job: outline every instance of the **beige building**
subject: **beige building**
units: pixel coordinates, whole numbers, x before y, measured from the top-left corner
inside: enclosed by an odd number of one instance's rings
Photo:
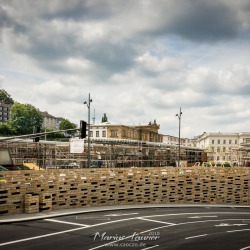
[[[205,152],[207,152],[208,160],[216,162],[224,163],[225,162],[234,163],[238,165],[248,165],[250,162],[250,132],[234,133],[206,133],[206,132],[196,138],[195,143],[197,147],[205,149]]]
[[[139,141],[160,142],[164,141],[163,140],[163,135],[159,134],[158,131],[160,127],[160,126],[155,123],[150,123],[147,125],[142,125],[130,126],[112,123],[110,122],[102,122],[104,123],[95,124],[91,125],[90,137],[96,139],[100,138],[101,139],[109,138],[118,139],[139,140]]]
[[[168,135],[163,135],[163,143],[165,143],[171,145],[179,145],[179,137]],[[191,146],[191,140],[188,138],[180,138],[180,145],[185,146]]]
[[[47,129],[56,130],[57,126],[57,118],[53,116],[46,111],[45,112],[41,112],[41,113],[44,117],[43,124],[42,123],[42,128]]]

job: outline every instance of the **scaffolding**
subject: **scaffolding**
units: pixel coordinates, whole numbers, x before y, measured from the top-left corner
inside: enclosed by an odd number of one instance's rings
[[[131,140],[117,140],[107,139],[103,140],[91,139],[90,144],[90,167],[147,167],[170,166],[175,166],[178,159],[178,146],[159,143],[146,142]],[[48,141],[32,142],[34,141],[29,139],[23,140],[15,139],[13,140],[0,142],[0,148],[7,148],[9,151],[15,166],[20,168],[25,163],[33,163],[44,169],[69,168],[83,168],[87,167],[88,152],[86,148],[84,153],[70,153],[70,143],[68,142],[53,141],[53,142]],[[187,147],[181,146],[180,156],[180,160],[186,162],[187,166],[195,165],[193,163],[206,161],[203,150],[198,148]]]

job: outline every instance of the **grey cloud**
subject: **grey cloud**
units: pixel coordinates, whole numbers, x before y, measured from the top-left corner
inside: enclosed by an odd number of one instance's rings
[[[174,18],[169,26],[169,30],[174,33],[178,34],[191,40],[204,40],[202,41],[217,40],[237,37],[240,32],[241,34],[241,22],[237,16],[237,12],[224,3],[219,1],[203,1],[191,0],[186,8],[182,9],[181,13]],[[178,7],[181,8],[181,5]]]

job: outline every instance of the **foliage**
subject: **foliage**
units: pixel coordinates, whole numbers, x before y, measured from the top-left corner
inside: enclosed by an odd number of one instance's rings
[[[67,119],[62,119],[60,123],[59,128],[61,130],[73,129],[77,128],[77,125],[71,122]],[[76,132],[72,131],[73,132],[69,131],[71,132],[67,132],[67,134],[73,134]]]
[[[43,122],[43,116],[38,109],[33,106],[30,104],[26,104],[14,103],[11,108],[10,111],[10,118],[9,122],[11,129],[15,131],[18,135],[26,134],[30,134],[33,133],[33,128],[36,126],[41,126]]]
[[[14,100],[11,98],[10,94],[7,93],[4,89],[0,89],[0,100],[5,102],[7,104],[14,104]]]
[[[10,136],[15,134],[15,132],[13,131],[8,123],[2,123],[4,124],[0,124],[0,135],[3,136]]]
[[[108,116],[107,118],[106,114],[105,112],[102,118],[102,122],[108,122]]]
[[[49,140],[53,141],[60,138],[65,138],[65,135],[59,132],[55,132],[51,134],[47,134],[46,136],[46,139]]]

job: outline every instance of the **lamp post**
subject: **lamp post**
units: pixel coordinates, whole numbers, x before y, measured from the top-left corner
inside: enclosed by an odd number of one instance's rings
[[[182,113],[181,110],[181,106],[180,109],[179,114],[176,114],[177,118],[178,116],[179,122],[179,136],[178,151],[178,167],[180,167],[180,135],[181,121],[181,117]]]
[[[89,95],[88,101],[85,101],[84,104],[86,104],[88,109],[88,153],[87,155],[88,159],[87,163],[87,167],[90,168],[90,104],[92,101],[92,99],[90,97],[90,92]]]

